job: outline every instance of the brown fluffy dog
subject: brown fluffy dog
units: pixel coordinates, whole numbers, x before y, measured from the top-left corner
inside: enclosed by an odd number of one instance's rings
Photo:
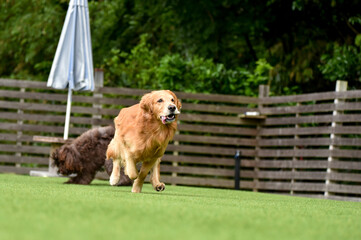
[[[105,161],[105,154],[109,143],[113,138],[115,130],[112,126],[96,128],[87,131],[74,140],[68,141],[62,146],[53,152],[52,157],[54,160],[54,164],[59,168],[58,172],[64,175],[68,175],[74,173],[78,174],[74,177],[72,177],[65,183],[80,184],[90,184],[94,178],[97,171],[101,169],[104,165],[107,172],[110,176],[112,168],[112,161]],[[121,177],[117,185],[131,185],[132,181],[121,171]]]
[[[129,176],[130,179],[135,180],[132,188],[132,192],[141,192],[145,177],[152,170],[150,181],[156,191],[163,191],[165,188],[165,184],[160,182],[160,162],[163,155],[169,142],[173,137],[177,127],[177,118],[181,108],[181,104],[174,93],[168,90],[163,90],[159,91],[154,91],[143,96],[140,103],[127,108],[122,109],[114,121],[116,129],[114,139],[110,142],[107,152],[107,159],[113,159],[113,170],[110,179],[110,184],[115,186],[118,182],[120,177],[120,170],[123,165],[125,174]],[[137,162],[143,162],[139,174],[136,168]]]

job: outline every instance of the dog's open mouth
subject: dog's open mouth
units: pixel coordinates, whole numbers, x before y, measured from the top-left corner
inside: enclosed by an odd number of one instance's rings
[[[160,117],[163,124],[165,124],[173,122],[175,119],[175,114],[170,114],[166,116],[162,116]]]

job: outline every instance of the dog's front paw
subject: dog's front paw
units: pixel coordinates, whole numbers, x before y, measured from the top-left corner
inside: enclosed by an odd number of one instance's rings
[[[110,185],[115,186],[117,185],[120,179],[120,177],[119,176],[115,176],[112,174],[109,181]]]
[[[165,190],[165,184],[164,183],[160,183],[158,184],[153,188],[157,191],[160,192]]]
[[[131,192],[134,193],[140,193],[141,192],[141,188],[137,186],[135,186],[133,185]]]

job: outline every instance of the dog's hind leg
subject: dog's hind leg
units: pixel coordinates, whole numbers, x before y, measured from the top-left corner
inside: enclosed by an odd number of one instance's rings
[[[143,162],[140,171],[138,178],[134,181],[132,189],[133,194],[134,193],[140,193],[142,189],[143,184],[146,177],[153,166],[154,164],[154,162]]]
[[[110,178],[109,183],[110,181],[110,185],[115,186],[116,186],[120,179],[121,160],[122,159],[113,159],[113,168]]]

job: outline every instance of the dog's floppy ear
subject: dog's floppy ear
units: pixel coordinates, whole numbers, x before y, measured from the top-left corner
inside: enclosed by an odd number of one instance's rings
[[[179,109],[177,110],[181,110],[182,106],[180,99],[179,100],[176,96],[176,100],[175,100],[177,108]]]
[[[152,112],[152,100],[151,93],[147,93],[149,94],[146,94],[142,97],[140,102],[140,106],[143,110],[148,112]]]
[[[65,145],[58,151],[59,159],[65,161],[65,166],[68,171],[80,172],[82,169],[83,168],[82,163],[80,160],[80,156],[75,149],[72,148],[71,145]]]

